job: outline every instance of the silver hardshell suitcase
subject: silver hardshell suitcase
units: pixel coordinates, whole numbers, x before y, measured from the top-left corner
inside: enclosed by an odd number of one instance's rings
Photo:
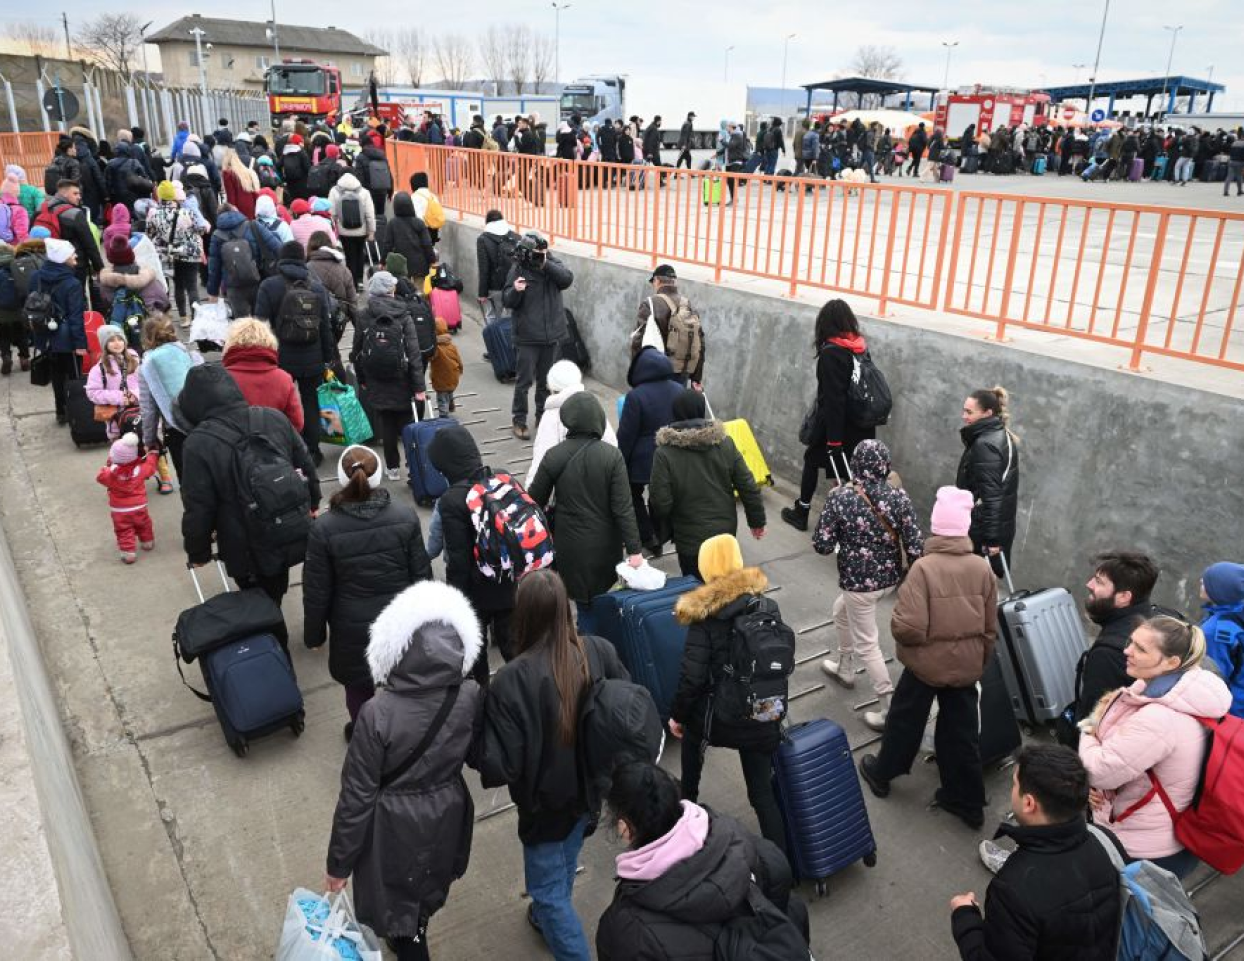
[[[998,606],[998,658],[1017,720],[1034,725],[1043,724],[1056,718],[1067,704],[1074,700],[1076,665],[1088,645],[1078,604],[1069,592],[1062,588],[1052,588],[1034,592],[1016,591],[1004,558],[1003,562],[1010,594]]]

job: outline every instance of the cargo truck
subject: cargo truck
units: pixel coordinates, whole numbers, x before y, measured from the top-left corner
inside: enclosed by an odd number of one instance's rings
[[[563,88],[560,104],[560,119],[567,120],[576,113],[588,125],[639,116],[646,127],[656,115],[662,117],[662,146],[670,149],[677,145],[680,129],[689,112],[694,112],[692,143],[693,149],[711,149],[715,147],[722,120],[745,121],[748,88],[743,84],[650,77],[627,77],[619,75],[601,75],[579,79]]]

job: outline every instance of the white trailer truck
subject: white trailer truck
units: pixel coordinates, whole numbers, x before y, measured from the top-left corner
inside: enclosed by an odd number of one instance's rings
[[[656,115],[662,117],[662,143],[665,148],[676,147],[680,130],[688,112],[694,112],[692,146],[695,150],[714,148],[722,120],[745,121],[748,88],[743,84],[650,77],[629,77],[611,75],[586,77],[564,87],[561,95],[560,114],[564,121],[577,113],[587,125],[640,116],[646,127]]]

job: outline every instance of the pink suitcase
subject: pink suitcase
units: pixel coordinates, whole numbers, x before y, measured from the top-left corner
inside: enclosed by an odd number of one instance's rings
[[[949,163],[942,163],[940,171],[939,180],[944,183],[953,182],[956,169],[954,165]]]
[[[1128,177],[1129,181],[1134,182],[1138,182],[1143,179],[1144,171],[1144,159],[1137,157],[1132,162]]]
[[[435,318],[444,321],[451,332],[461,328],[462,318],[459,294],[453,290],[434,288],[430,291],[430,304]]]

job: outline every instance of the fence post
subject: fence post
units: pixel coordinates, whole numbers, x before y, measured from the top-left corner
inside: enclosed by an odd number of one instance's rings
[[[1021,199],[1017,202],[1016,211],[1012,227],[1012,234],[1004,280],[1004,285],[995,339],[1000,342],[1005,341],[1005,331],[1011,291],[1023,220],[1025,201]]]
[[[801,253],[803,213],[806,197],[805,186],[801,181],[798,186],[795,227],[790,274],[790,284],[788,297],[796,298],[799,279],[799,265]],[[791,183],[786,188],[790,189]]]
[[[35,84],[38,101],[38,110],[42,127],[44,132],[50,132],[51,129],[47,112],[43,107],[43,102],[45,94],[45,88],[41,78],[36,78]]]
[[[96,116],[100,126],[100,141],[107,139],[108,132],[104,118],[101,95],[97,85],[92,84],[92,94],[94,98]]]
[[[890,214],[883,268],[883,275],[878,305],[879,316],[887,316],[889,286],[897,228],[899,204],[903,195],[900,191],[886,191],[891,198]],[[912,195],[912,203],[914,208],[916,195]]]
[[[3,81],[11,125],[14,133],[19,133],[20,131],[17,112],[11,84],[6,77]]]
[[[955,193],[955,221],[954,234],[951,246],[951,257],[945,285],[945,297],[943,309],[950,310],[953,296],[953,286],[959,258],[959,247],[962,236],[963,221],[966,205],[965,195],[961,193]],[[936,298],[933,305],[936,306]]]
[[[653,167],[654,180],[653,203],[651,220],[652,228],[652,242],[651,246],[652,256],[652,265],[654,270],[658,263],[660,212],[661,178],[660,173],[661,168]],[[642,190],[638,192],[639,199],[646,200],[647,190]]]
[[[1171,214],[1165,212],[1160,215],[1158,227],[1154,243],[1154,252],[1151,260],[1132,353],[1127,369],[1134,371],[1141,371],[1141,361],[1155,293],[1160,271],[1165,242]]]
[[[100,136],[96,121],[94,99],[91,94],[91,83],[83,76],[83,97],[85,101],[87,116],[87,126],[98,140]]]
[[[127,85],[125,89],[125,94],[127,110],[129,121],[131,127],[139,126],[138,113],[134,90],[132,85]]]

